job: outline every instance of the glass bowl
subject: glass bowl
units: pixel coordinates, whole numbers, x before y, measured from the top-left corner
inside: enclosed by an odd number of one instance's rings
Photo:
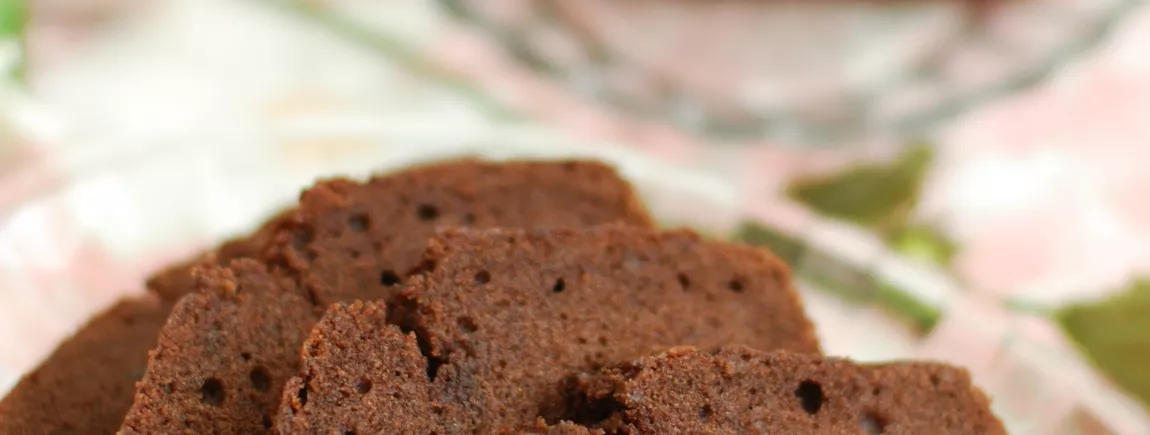
[[[766,140],[791,145],[836,145],[883,138],[912,139],[979,103],[1037,82],[1097,42],[1138,0],[931,1],[927,2],[887,1],[862,2],[736,1],[579,0],[550,2],[523,0],[439,0],[454,16],[483,30],[525,68],[548,77],[591,100],[641,118],[659,120],[708,138],[741,143]]]
[[[792,263],[810,316],[814,319],[827,353],[868,361],[914,358],[942,359],[969,367],[978,383],[993,397],[995,410],[1015,434],[1127,433],[1128,428],[1146,429],[1144,416],[1100,381],[1073,355],[1028,338],[1023,323],[1008,319],[1003,329],[986,320],[1000,313],[972,302],[942,274],[899,259],[853,229],[832,224],[785,203],[747,202],[739,191],[716,179],[664,164],[614,144],[570,142],[539,130],[473,131],[465,141],[448,132],[411,131],[398,126],[350,131],[303,123],[262,132],[232,132],[144,144],[91,144],[51,160],[50,164],[25,167],[0,179],[0,234],[0,392],[7,389],[85,319],[123,295],[142,292],[142,279],[155,269],[254,228],[264,218],[294,202],[299,190],[323,175],[346,174],[358,177],[415,163],[472,154],[492,159],[594,157],[614,164],[631,180],[662,225],[692,227],[711,237],[742,237],[771,246]],[[1084,432],[1094,425],[1104,432]]]

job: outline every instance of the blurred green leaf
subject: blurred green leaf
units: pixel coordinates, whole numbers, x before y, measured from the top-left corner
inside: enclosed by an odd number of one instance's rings
[[[20,49],[14,65],[0,65],[0,67],[10,68],[4,73],[17,80],[22,80],[25,67],[24,63],[23,42],[28,19],[28,10],[26,0],[0,0],[0,43],[7,43],[14,40]]]
[[[1105,301],[1069,306],[1058,311],[1054,316],[1071,339],[1077,343],[1081,351],[1103,372],[1117,384],[1150,407],[1150,280],[1139,280],[1121,293]]]
[[[788,196],[797,201],[826,216],[850,222],[875,232],[894,250],[906,256],[925,260],[941,266],[948,266],[958,250],[958,244],[933,226],[912,222],[912,214],[917,204],[923,182],[933,160],[933,148],[925,143],[909,147],[896,161],[883,165],[862,165],[834,175],[797,180],[788,187]]]
[[[900,315],[917,327],[922,332],[929,332],[938,322],[942,316],[942,310],[916,299],[906,292],[886,283],[879,283],[876,288],[876,299],[882,302],[884,307]]]
[[[803,242],[794,237],[783,232],[768,228],[749,221],[742,223],[731,239],[750,245],[766,247],[790,265],[796,267],[805,249]]]
[[[887,241],[895,251],[906,257],[920,259],[938,265],[949,265],[959,250],[956,243],[940,231],[930,226],[918,224],[910,224],[904,227],[893,230]]]
[[[843,173],[831,176],[798,180],[792,184],[788,190],[789,196],[828,216],[849,221],[871,229],[884,230],[892,223],[901,223],[913,208],[917,200],[922,182],[933,158],[933,148],[927,145],[917,145],[911,147],[896,161],[888,165],[866,165],[855,167]]]

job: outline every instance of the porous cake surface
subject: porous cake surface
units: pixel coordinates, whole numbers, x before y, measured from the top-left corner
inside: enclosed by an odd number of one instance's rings
[[[990,412],[988,398],[972,384],[967,371],[939,363],[905,362],[862,366],[849,360],[783,352],[763,352],[735,345],[714,353],[680,348],[572,380],[574,418],[613,434],[688,434],[775,433],[786,434],[989,435],[1006,433],[1000,421]]]
[[[271,428],[284,383],[296,373],[300,346],[317,317],[312,306],[291,280],[268,272],[265,265],[249,259],[234,261],[229,267],[205,266],[197,270],[197,292],[184,296],[175,307],[166,325],[161,329],[156,349],[150,353],[146,374],[137,385],[134,402],[123,421],[121,434],[189,433],[240,434],[262,433]]]
[[[569,373],[589,371],[682,344],[709,349],[731,344],[814,353],[820,351],[813,330],[791,285],[788,269],[769,253],[750,247],[702,240],[693,233],[610,226],[593,229],[481,230],[449,229],[431,240],[424,262],[425,273],[413,277],[392,308],[394,321],[415,332],[422,342],[434,383],[442,390],[444,403],[458,409],[465,426],[483,432],[528,426],[541,416],[552,422],[563,415],[565,403],[557,385]]]
[[[419,261],[429,237],[441,226],[493,227],[584,226],[613,223],[650,227],[652,221],[629,185],[612,168],[601,163],[580,161],[501,163],[465,160],[418,167],[392,174],[375,177],[362,183],[337,178],[322,182],[302,194],[298,208],[272,238],[271,262],[296,275],[317,306],[360,300],[388,299],[401,285],[407,273]]]
[[[60,345],[36,369],[25,375],[0,403],[0,434],[52,435],[107,433],[115,432],[132,402],[134,391],[133,384],[144,375],[148,351],[154,347],[158,332],[166,319],[169,307],[155,298],[147,296],[122,300],[94,317]]]
[[[427,373],[426,361],[420,353],[415,338],[386,323],[386,311],[382,302],[356,302],[350,305],[336,304],[331,306],[313,330],[303,346],[299,373],[288,382],[283,394],[275,432],[282,435],[377,434],[417,435],[463,433],[458,430],[445,430],[443,426],[450,426],[451,415],[436,402]]]

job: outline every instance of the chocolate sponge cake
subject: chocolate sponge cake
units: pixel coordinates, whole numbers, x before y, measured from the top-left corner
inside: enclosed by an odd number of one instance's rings
[[[474,432],[461,424],[459,412],[442,397],[443,393],[428,377],[427,360],[421,355],[416,338],[387,323],[384,304],[380,302],[357,302],[349,305],[333,304],[314,328],[303,346],[299,374],[288,381],[283,393],[280,411],[273,433],[281,435],[372,434],[469,434]],[[548,425],[540,418],[535,425],[501,431],[496,433],[534,433],[554,435],[590,435],[603,433],[598,429],[590,429],[570,422]]]
[[[299,375],[289,380],[284,390],[275,432],[283,435],[328,434],[445,434],[462,432],[443,428],[451,418],[436,401],[427,374],[426,361],[421,355],[415,338],[386,323],[386,312],[383,303],[355,303],[351,305],[334,304],[313,330],[303,346]]]
[[[489,227],[584,226],[612,223],[651,227],[651,220],[629,185],[612,168],[601,163],[577,161],[497,163],[467,160],[420,167],[393,174],[375,177],[364,183],[338,179],[321,182],[301,195],[299,207],[274,236],[269,251],[272,263],[297,276],[318,307],[337,302],[386,299],[398,288],[406,273],[418,262],[429,237],[441,226]]]
[[[965,370],[937,363],[900,363],[861,365],[848,360],[782,352],[763,352],[735,345],[712,354],[682,347],[593,375],[583,376],[573,383],[573,392],[583,400],[573,407],[578,418],[611,434],[730,433],[851,434],[917,435],[926,434],[961,435],[1006,435],[1001,422],[990,412],[988,398],[974,386]]]
[[[153,348],[159,330],[167,317],[168,307],[152,296],[123,300],[96,316],[55,349],[53,353],[33,371],[25,375],[0,403],[0,434],[50,434],[59,435],[72,434],[113,433],[119,426],[133,399],[133,383],[143,376],[148,351]]]
[[[197,270],[197,292],[181,298],[160,333],[157,346],[150,355],[146,374],[136,386],[135,400],[123,421],[122,434],[189,433],[239,434],[262,433],[270,429],[284,382],[296,372],[299,347],[317,317],[312,306],[293,281],[268,272],[265,265],[250,259],[236,260],[227,268],[209,265]]]
[[[746,246],[707,241],[688,231],[661,232],[642,228],[609,226],[592,229],[482,230],[450,229],[432,239],[424,259],[425,274],[412,277],[392,308],[394,321],[417,334],[429,359],[429,373],[443,393],[444,404],[459,409],[464,426],[481,432],[530,425],[539,415],[551,421],[563,413],[563,401],[555,387],[567,373],[587,371],[685,343],[707,349],[733,344],[810,353],[820,352],[813,330],[791,285],[788,269],[768,252]]]
[[[273,260],[300,275],[315,294],[317,305],[324,306],[332,302],[377,299],[393,288],[422,254],[425,240],[441,225],[482,227],[587,226],[610,223],[651,226],[651,219],[628,183],[606,164],[588,161],[528,162],[488,162],[476,160],[460,160],[414,167],[395,173],[376,176],[363,183],[340,178],[323,181],[302,193],[297,207],[279,214],[250,236],[229,241],[209,255],[168,268],[149,279],[148,288],[170,301],[192,290],[191,267],[205,262],[226,265],[235,258],[264,258],[269,250]]]

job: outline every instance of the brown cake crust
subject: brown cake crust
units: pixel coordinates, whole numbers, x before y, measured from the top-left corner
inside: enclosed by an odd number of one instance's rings
[[[292,281],[268,272],[265,265],[249,259],[235,261],[227,268],[208,266],[197,269],[197,292],[183,297],[173,310],[169,320],[160,332],[157,348],[150,353],[147,372],[137,386],[135,400],[120,428],[123,434],[190,433],[239,434],[263,433],[271,427],[284,382],[296,372],[299,347],[316,318],[313,308]]]
[[[157,335],[167,316],[168,307],[153,297],[146,296],[122,300],[93,318],[54,350],[52,354],[33,371],[25,375],[0,403],[0,434],[50,434],[57,435],[72,434],[113,433],[120,425],[124,414],[131,404],[134,392],[132,385],[143,376],[148,351],[154,347]]]
[[[350,305],[334,304],[312,330],[300,353],[301,365],[298,375],[289,380],[283,394],[275,432],[282,435],[373,434],[405,434],[416,435],[461,433],[457,430],[444,430],[445,422],[452,420],[433,397],[426,369],[426,361],[420,353],[414,336],[402,333],[397,327],[386,324],[386,310],[383,303],[357,301]]]
[[[735,345],[711,354],[690,348],[677,348],[593,375],[582,376],[573,382],[573,390],[583,404],[572,408],[585,423],[597,425],[612,434],[658,434],[681,433],[706,434],[749,433],[821,434],[948,435],[1006,435],[1003,425],[989,410],[989,399],[973,385],[966,370],[938,363],[912,362],[862,365],[843,359],[779,352],[763,352]]]
[[[653,230],[611,226],[587,230],[559,229],[515,230],[448,230],[431,240],[425,259],[426,275],[412,277],[393,310],[393,319],[419,336],[444,403],[459,409],[466,427],[485,432],[529,426],[539,415],[555,422],[564,412],[565,402],[557,386],[568,373],[588,371],[684,343],[710,349],[732,343],[818,354],[817,341],[784,265],[769,253],[750,247],[703,240],[688,231],[661,232]]]
[[[581,227],[612,223],[649,227],[653,223],[628,183],[609,166],[597,162],[583,161],[502,163],[465,160],[412,168],[398,173],[374,177],[363,184],[339,178],[322,182],[302,194],[298,210],[274,236],[269,252],[273,263],[296,275],[317,306],[325,307],[332,303],[390,298],[421,257],[428,240],[440,226],[501,227],[569,226]]]

